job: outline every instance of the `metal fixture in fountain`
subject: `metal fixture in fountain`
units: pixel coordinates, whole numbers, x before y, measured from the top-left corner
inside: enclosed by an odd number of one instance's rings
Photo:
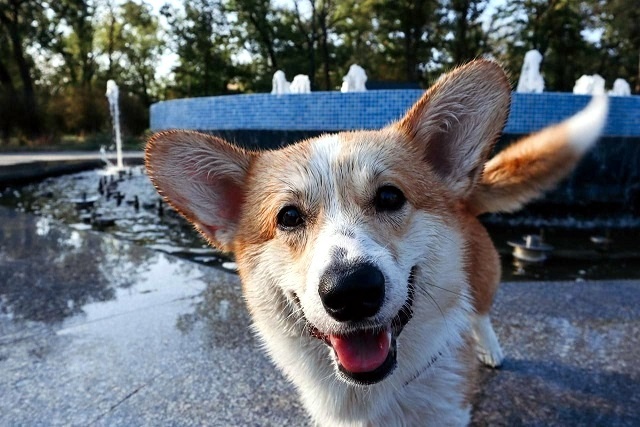
[[[100,197],[88,197],[86,192],[82,192],[82,197],[78,198],[70,199],[70,202],[73,203],[78,210],[84,210],[92,208],[94,204],[99,198]]]
[[[594,235],[590,236],[590,241],[595,245],[597,250],[602,251],[608,251],[613,241],[611,237],[610,230],[607,229],[603,235]]]
[[[514,242],[511,241],[507,244],[513,247],[513,255],[516,259],[532,263],[537,263],[546,260],[547,256],[553,249],[552,245],[545,244],[541,235],[524,235],[522,241]]]

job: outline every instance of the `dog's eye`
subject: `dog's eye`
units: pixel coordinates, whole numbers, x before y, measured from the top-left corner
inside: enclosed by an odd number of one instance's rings
[[[386,185],[379,188],[376,194],[374,202],[376,210],[379,212],[386,211],[395,211],[401,209],[405,202],[407,200],[401,190],[396,187],[390,185]]]
[[[304,222],[303,216],[297,207],[293,206],[285,206],[279,213],[277,217],[278,225],[283,228],[288,229],[295,228],[301,226]]]

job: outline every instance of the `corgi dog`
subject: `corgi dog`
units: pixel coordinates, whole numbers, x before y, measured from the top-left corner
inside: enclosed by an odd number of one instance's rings
[[[235,254],[243,292],[256,330],[273,361],[295,385],[313,424],[325,426],[466,425],[470,420],[470,400],[477,360],[496,368],[504,356],[488,315],[501,275],[498,255],[488,234],[477,218],[481,213],[513,211],[551,187],[567,175],[598,138],[605,124],[608,108],[607,96],[594,97],[586,108],[568,120],[527,137],[488,158],[509,114],[511,83],[498,63],[477,59],[442,76],[400,120],[378,131],[354,131],[323,135],[272,151],[247,151],[212,135],[189,131],[165,131],[152,136],[147,145],[145,160],[149,176],[161,195],[215,247]]]

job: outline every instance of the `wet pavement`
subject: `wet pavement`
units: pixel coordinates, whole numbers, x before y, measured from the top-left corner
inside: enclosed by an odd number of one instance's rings
[[[305,417],[292,388],[259,349],[259,343],[251,334],[237,276],[151,250],[97,232],[76,230],[54,221],[0,207],[0,425],[220,425],[305,425]],[[628,426],[640,424],[640,281],[505,283],[500,290],[494,312],[495,326],[507,356],[504,367],[496,371],[480,369],[481,382],[475,397],[474,425],[589,425]]]

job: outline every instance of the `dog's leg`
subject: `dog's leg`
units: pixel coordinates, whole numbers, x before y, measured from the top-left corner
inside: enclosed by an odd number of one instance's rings
[[[469,279],[473,294],[473,303],[475,312],[472,318],[473,335],[475,339],[477,355],[481,362],[490,367],[497,367],[501,365],[504,356],[498,340],[492,326],[489,314],[500,282],[501,268],[498,254],[487,231],[475,217],[467,216],[463,225],[469,239],[468,243],[469,247],[468,256]]]
[[[473,335],[476,341],[476,348],[478,357],[483,364],[495,368],[501,366],[504,358],[504,355],[494,330],[492,326],[489,314],[475,314],[473,320]]]

